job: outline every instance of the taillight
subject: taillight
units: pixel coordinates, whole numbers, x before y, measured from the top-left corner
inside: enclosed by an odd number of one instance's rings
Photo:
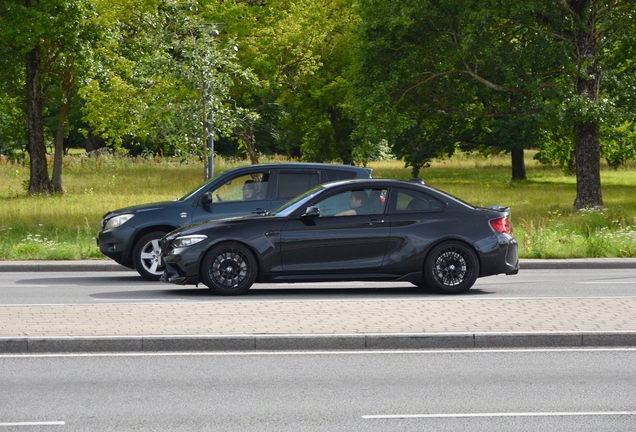
[[[510,222],[507,217],[503,217],[496,219],[490,220],[491,225],[494,230],[501,233],[510,234],[512,230]]]

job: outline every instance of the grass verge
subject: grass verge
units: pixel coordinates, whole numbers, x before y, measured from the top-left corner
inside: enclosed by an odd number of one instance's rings
[[[420,173],[427,183],[450,193],[466,201],[479,206],[502,205],[511,207],[515,238],[519,240],[521,258],[536,258],[636,257],[636,163],[615,170],[605,167],[601,172],[605,210],[573,212],[572,208],[576,193],[575,177],[564,175],[559,169],[540,165],[527,153],[527,181],[511,182],[509,158],[497,157],[484,158],[473,154],[459,154],[450,159],[433,163]],[[67,194],[50,197],[27,197],[24,185],[29,176],[29,168],[13,161],[3,161],[0,165],[0,260],[52,260],[103,259],[95,241],[102,215],[110,210],[131,205],[170,200],[184,195],[203,181],[203,167],[201,163],[179,163],[170,159],[157,158],[149,159],[104,155],[97,158],[83,155],[64,157],[64,184]],[[380,161],[372,164],[374,177],[410,178],[410,170],[398,161]],[[218,173],[247,163],[242,161],[217,158],[214,169]],[[262,162],[280,162],[276,157]]]

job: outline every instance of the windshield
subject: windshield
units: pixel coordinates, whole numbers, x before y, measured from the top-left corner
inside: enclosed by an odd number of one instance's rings
[[[182,197],[177,200],[179,201],[183,201],[188,199],[197,193],[202,189],[208,186],[211,182],[215,180],[218,176],[213,178],[198,186],[194,189]]]
[[[298,209],[301,208],[318,193],[324,189],[324,185],[320,185],[302,194],[271,211],[269,214],[273,216],[285,217],[288,216]]]

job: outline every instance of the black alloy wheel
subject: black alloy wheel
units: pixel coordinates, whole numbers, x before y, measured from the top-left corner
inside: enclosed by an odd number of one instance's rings
[[[479,274],[479,263],[475,253],[467,244],[452,241],[443,243],[433,248],[425,260],[424,269],[424,279],[431,288],[441,293],[450,294],[457,294],[462,293],[470,289],[475,282]]]
[[[240,295],[246,293],[252,285],[256,279],[257,273],[257,267],[255,258],[251,251],[246,247],[238,243],[232,242],[217,245],[207,252],[202,262],[201,273],[201,277],[203,281],[215,294],[224,295]]]

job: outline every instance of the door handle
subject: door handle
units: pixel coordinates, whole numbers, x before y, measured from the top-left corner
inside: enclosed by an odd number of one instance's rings
[[[385,221],[381,219],[373,219],[369,221],[366,223],[369,225],[379,225],[384,223]]]

